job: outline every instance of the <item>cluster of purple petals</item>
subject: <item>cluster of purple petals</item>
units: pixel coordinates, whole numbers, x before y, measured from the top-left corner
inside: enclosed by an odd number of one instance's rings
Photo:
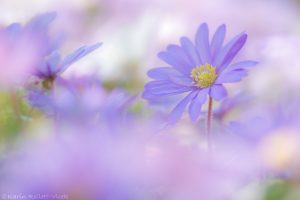
[[[166,66],[152,69],[148,72],[148,76],[154,80],[146,84],[143,97],[151,101],[165,97],[176,96],[174,95],[185,94],[184,98],[178,103],[170,114],[169,122],[173,123],[179,120],[186,107],[188,107],[189,116],[194,122],[198,119],[201,113],[201,107],[206,102],[207,96],[209,96],[216,100],[222,100],[227,94],[226,90],[223,85],[225,83],[229,83],[238,82],[247,75],[247,70],[248,68],[257,64],[257,62],[249,60],[237,62],[232,64],[232,62],[245,43],[247,38],[247,34],[243,32],[236,36],[228,42],[224,44],[226,29],[226,25],[221,25],[216,31],[211,40],[209,40],[208,25],[205,23],[200,25],[195,38],[195,42],[192,42],[188,37],[182,37],[180,40],[180,45],[171,44],[167,47],[166,51],[159,53],[158,57],[168,65]],[[194,81],[191,76],[192,70],[197,67],[206,65],[206,63],[216,68],[217,78],[211,86],[203,88],[199,88],[193,84]]]

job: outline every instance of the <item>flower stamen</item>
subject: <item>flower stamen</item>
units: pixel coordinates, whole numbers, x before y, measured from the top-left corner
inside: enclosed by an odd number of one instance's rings
[[[211,86],[215,81],[217,77],[216,68],[209,64],[205,64],[205,66],[201,65],[199,67],[195,67],[191,72],[191,77],[194,81],[193,82],[194,85],[200,88],[205,88]]]

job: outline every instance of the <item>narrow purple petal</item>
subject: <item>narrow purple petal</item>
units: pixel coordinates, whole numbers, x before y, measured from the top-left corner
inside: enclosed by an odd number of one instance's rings
[[[44,61],[42,61],[38,63],[37,66],[38,66],[36,70],[35,72],[34,70],[34,73],[37,77],[42,78],[48,77],[52,74],[49,74],[49,69],[46,62]]]
[[[89,46],[85,46],[81,47],[72,53],[67,56],[66,57],[62,62],[61,66],[60,67],[60,73],[61,73],[66,70],[69,66],[76,62],[88,54],[95,50],[101,46],[101,43],[96,43],[96,44]]]
[[[202,64],[195,48],[195,47],[191,41],[186,37],[182,37],[180,40],[182,48],[183,48],[186,53],[186,54],[188,57],[192,62],[194,66],[195,67],[200,66],[198,65]]]
[[[17,37],[18,38],[22,32],[22,28],[21,24],[17,23],[14,23],[10,25],[4,30],[8,33],[9,38],[14,41],[16,41]]]
[[[205,89],[200,90],[195,98],[192,100],[190,105],[189,106],[189,113],[190,117],[193,122],[197,121],[198,117],[200,116],[201,110],[202,105],[205,103],[207,95],[209,90],[208,88],[203,88]]]
[[[211,44],[211,51],[212,59],[213,61],[216,56],[220,51],[222,47],[225,37],[226,31],[226,27],[223,23],[223,25],[219,26],[213,37]]]
[[[182,59],[181,58],[179,54],[176,54],[168,52],[160,52],[158,55],[159,58],[165,62],[170,65],[175,69],[184,74],[188,76],[190,73],[190,68],[189,64],[188,64]]]
[[[172,82],[179,85],[188,87],[192,87],[193,85],[193,81],[190,77],[182,76],[183,77],[179,76],[172,76],[168,79]]]
[[[179,88],[183,86],[178,85],[173,83],[168,80],[153,80],[155,81],[151,81],[146,84],[145,83],[145,87],[144,85],[145,89],[149,89],[158,87],[162,87],[165,86],[170,87],[170,86]]]
[[[161,99],[165,100],[164,99],[166,98],[174,96],[175,95],[169,94],[171,95],[159,95],[161,96],[154,95],[151,93],[149,93],[146,89],[142,94],[142,98],[151,102],[151,103],[154,102],[160,102]]]
[[[217,79],[215,83],[217,84],[226,83],[230,83],[237,82],[241,81],[242,78],[246,76],[247,76],[247,71],[242,69],[239,69],[235,70],[227,72],[222,73]]]
[[[35,75],[41,78],[46,78],[52,76],[56,76],[56,75],[59,70],[59,68],[58,68],[61,58],[60,60],[60,55],[57,51],[53,51],[48,57],[43,60],[38,64],[37,65],[36,72],[35,70]]]
[[[168,67],[157,67],[159,68],[150,69],[147,73],[147,75],[151,78],[158,80],[162,80],[167,79],[172,75],[180,74],[181,73],[176,70],[172,68]]]
[[[227,67],[224,71],[230,71],[240,69],[249,68],[247,67],[252,67],[258,64],[258,62],[249,60],[245,61],[244,61],[233,64]]]
[[[179,85],[177,85],[169,81],[151,81],[145,85],[145,90],[153,95],[158,95],[156,96],[163,95],[170,95],[170,94],[174,95],[183,93],[189,91],[193,88]]]
[[[216,67],[219,68],[223,65],[224,61],[230,53],[235,46],[245,39],[246,35],[245,33],[241,33],[236,36],[222,48],[222,49],[216,56],[212,64]]]
[[[155,68],[148,71],[147,75],[151,78],[155,79],[156,80],[167,80],[179,85],[188,86],[192,86],[193,80],[189,77],[174,69],[175,68],[167,67],[157,67],[159,68]]]
[[[56,12],[51,12],[47,13],[44,14],[40,15],[39,15],[33,18],[25,27],[26,30],[29,31],[46,31],[48,26],[56,17]]]
[[[223,85],[218,84],[214,84],[216,85],[213,85],[210,89],[209,93],[211,97],[215,100],[220,100],[227,96],[227,92]]]
[[[246,34],[244,35],[237,41],[235,45],[233,45],[229,52],[228,52],[219,69],[219,71],[220,71],[226,68],[231,62],[234,58],[244,45],[245,44],[247,39],[247,35]]]
[[[192,84],[193,80],[189,77],[185,75],[184,75],[173,68],[167,67],[158,67],[160,68],[155,68],[148,71],[147,75],[151,78],[158,80],[168,80],[176,84],[186,86],[192,86]]]
[[[159,88],[155,88],[147,89],[146,91],[152,94],[152,95],[161,96],[167,96],[176,95],[191,91],[191,88],[186,87],[184,88],[172,88],[171,86],[169,87]]]
[[[146,90],[144,90],[144,91],[141,96],[143,97],[141,98],[151,101],[156,100],[157,96],[150,93]]]
[[[61,59],[60,55],[57,51],[53,51],[55,52],[52,52],[46,60],[47,65],[49,69],[48,68],[49,74],[53,74],[53,75],[57,73],[59,69],[58,68],[59,63]]]
[[[167,46],[167,52],[171,53],[172,55],[176,55],[176,57],[178,57],[182,62],[183,63],[190,69],[194,68],[192,61],[186,54],[185,50],[180,46],[172,44]]]
[[[197,93],[197,91],[192,91],[192,92],[188,94],[184,99],[179,102],[169,115],[168,122],[169,120],[169,123],[173,124],[177,122],[179,120],[183,113],[186,107],[189,103],[195,96]]]
[[[196,47],[201,59],[202,63],[205,64],[207,63],[211,63],[211,58],[209,40],[209,35],[208,26],[206,23],[202,23],[204,24],[201,24],[197,32],[196,37]]]

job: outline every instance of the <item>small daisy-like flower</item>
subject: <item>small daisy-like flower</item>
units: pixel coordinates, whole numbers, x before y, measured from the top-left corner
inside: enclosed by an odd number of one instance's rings
[[[159,98],[163,98],[186,93],[188,94],[178,103],[170,114],[169,120],[171,123],[175,122],[179,119],[186,108],[188,107],[190,119],[196,121],[199,117],[202,105],[205,103],[208,96],[215,100],[222,100],[227,94],[226,90],[222,84],[227,83],[238,82],[247,75],[247,68],[256,65],[258,62],[247,60],[231,64],[233,59],[244,45],[247,38],[247,34],[243,32],[231,39],[227,44],[223,45],[226,31],[226,25],[221,25],[216,31],[211,41],[209,40],[208,25],[204,22],[198,29],[195,40],[195,44],[185,36],[180,39],[180,45],[169,45],[165,51],[158,54],[158,57],[170,66],[156,68],[149,71],[148,76],[154,80],[146,84],[143,97],[151,101]]]

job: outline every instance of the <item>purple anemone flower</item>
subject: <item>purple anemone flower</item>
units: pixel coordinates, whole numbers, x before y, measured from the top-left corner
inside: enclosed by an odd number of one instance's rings
[[[247,38],[247,34],[243,32],[231,39],[227,44],[223,45],[225,37],[226,25],[221,25],[216,31],[211,41],[209,40],[208,25],[204,23],[200,25],[195,38],[195,44],[185,36],[180,39],[180,45],[176,45],[172,44],[167,47],[166,51],[158,53],[158,57],[170,66],[164,67],[160,67],[153,69],[148,72],[148,76],[154,80],[146,84],[143,97],[151,101],[161,98],[187,93],[187,95],[178,103],[170,114],[169,119],[169,123],[174,123],[180,118],[186,107],[188,107],[190,117],[194,122],[199,118],[201,111],[201,106],[205,103],[207,94],[215,100],[222,100],[227,94],[226,90],[222,84],[227,83],[238,82],[247,75],[247,68],[256,65],[258,62],[247,60],[231,64],[233,59],[244,45]]]
[[[48,79],[55,79],[57,75],[59,75],[65,71],[68,67],[82,58],[95,50],[101,46],[101,43],[95,43],[97,44],[83,46],[79,48],[72,53],[67,56],[63,59],[61,59],[60,53],[57,51],[52,52],[45,60],[41,62],[39,66],[37,68],[35,73],[39,78]]]
[[[61,38],[59,36],[49,37],[48,31],[49,25],[56,17],[56,13],[52,12],[36,16],[25,25],[18,23],[14,23],[4,28],[0,27],[0,67],[1,65],[0,85],[6,87],[10,87],[15,85],[20,84],[27,79],[32,72],[34,67],[46,56],[50,54],[53,50],[59,47]]]

